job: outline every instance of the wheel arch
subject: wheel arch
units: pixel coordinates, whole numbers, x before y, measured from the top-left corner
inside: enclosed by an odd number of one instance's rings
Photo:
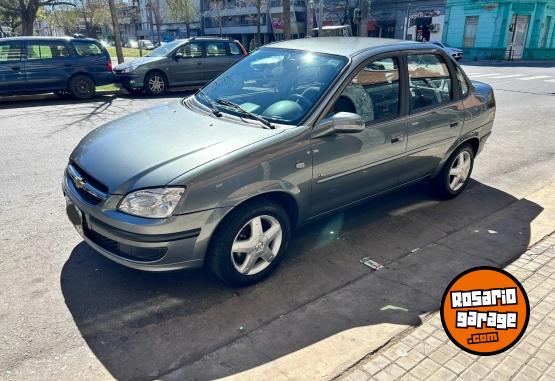
[[[480,145],[480,140],[477,135],[473,135],[462,137],[455,142],[446,153],[440,162],[433,174],[433,177],[437,176],[443,167],[445,163],[453,153],[457,149],[462,145],[469,144],[473,149],[475,157],[479,151]]]
[[[66,89],[68,89],[72,79],[79,75],[85,76],[92,80],[95,86],[97,85],[95,80],[93,76],[89,73],[85,71],[77,71],[79,72],[72,73],[68,78],[66,86]]]
[[[153,68],[146,71],[143,77],[143,86],[144,88],[145,84],[146,77],[152,73],[159,73],[163,75],[168,85],[168,89],[170,86],[169,79],[167,73],[163,70],[159,68]]]

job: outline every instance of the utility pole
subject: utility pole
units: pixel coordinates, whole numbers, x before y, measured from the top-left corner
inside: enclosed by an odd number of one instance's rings
[[[124,59],[122,49],[120,32],[118,19],[117,16],[117,12],[115,8],[114,0],[109,0],[109,7],[111,15],[114,37],[114,42],[118,63],[119,64],[123,63]]]
[[[287,40],[291,39],[291,27],[290,6],[290,0],[283,0],[283,40]]]
[[[358,24],[358,36],[363,37],[367,37],[368,35],[368,0],[359,0],[360,18],[360,20]]]

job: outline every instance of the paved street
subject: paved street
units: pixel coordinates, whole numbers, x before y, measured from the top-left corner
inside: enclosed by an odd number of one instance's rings
[[[432,324],[444,288],[456,274],[470,267],[487,264],[503,267],[520,257],[530,246],[555,230],[555,107],[555,67],[546,65],[469,64],[464,68],[474,78],[494,85],[498,108],[493,134],[476,162],[470,186],[459,198],[442,203],[431,196],[425,184],[419,184],[310,225],[299,232],[280,268],[265,283],[238,290],[224,285],[204,270],[163,274],[145,273],[124,268],[94,253],[79,237],[66,218],[60,180],[69,154],[82,137],[100,125],[134,111],[182,97],[186,93],[173,93],[163,98],[102,96],[92,102],[63,101],[53,98],[0,102],[0,261],[2,276],[0,280],[0,379],[16,380],[105,379],[207,379],[232,375],[239,379],[330,379],[342,375],[350,366],[386,345],[394,336]],[[386,266],[375,272],[359,262],[364,255]]]
[[[555,310],[555,233],[534,246],[505,269],[509,272],[515,274],[526,290],[530,301],[531,315],[525,335],[515,346],[504,353],[492,356],[475,356],[459,350],[448,338],[442,326],[439,312],[431,315],[419,327],[410,330],[377,352],[361,361],[340,378],[341,381],[388,380],[414,380],[447,381],[456,379],[465,380],[500,380],[511,379],[527,381],[532,380],[550,381],[555,379],[555,321],[553,317]]]

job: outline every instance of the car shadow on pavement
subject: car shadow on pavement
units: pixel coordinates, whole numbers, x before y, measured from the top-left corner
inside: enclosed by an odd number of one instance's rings
[[[469,268],[481,265],[503,266],[525,251],[530,240],[530,224],[543,208],[527,200],[518,200],[509,194],[472,180],[466,192],[451,201],[439,201],[432,197],[424,182],[310,224],[298,231],[282,264],[266,281],[248,288],[232,288],[224,285],[207,271],[199,270],[168,273],[148,273],[125,268],[98,255],[85,242],[75,246],[62,271],[61,287],[66,303],[82,336],[99,360],[116,379],[211,379],[234,374],[266,364],[351,328],[374,326],[385,323],[415,326],[421,324],[421,316],[438,308],[443,290],[454,276]],[[375,271],[359,262],[362,257],[369,257],[385,267]],[[168,374],[179,369],[177,376]]]

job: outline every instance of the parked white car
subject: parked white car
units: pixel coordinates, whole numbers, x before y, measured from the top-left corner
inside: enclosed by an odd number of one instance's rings
[[[448,53],[450,55],[456,60],[458,61],[463,58],[463,53],[462,49],[454,48],[444,43],[435,41],[437,42],[431,42],[434,44],[438,46]]]

